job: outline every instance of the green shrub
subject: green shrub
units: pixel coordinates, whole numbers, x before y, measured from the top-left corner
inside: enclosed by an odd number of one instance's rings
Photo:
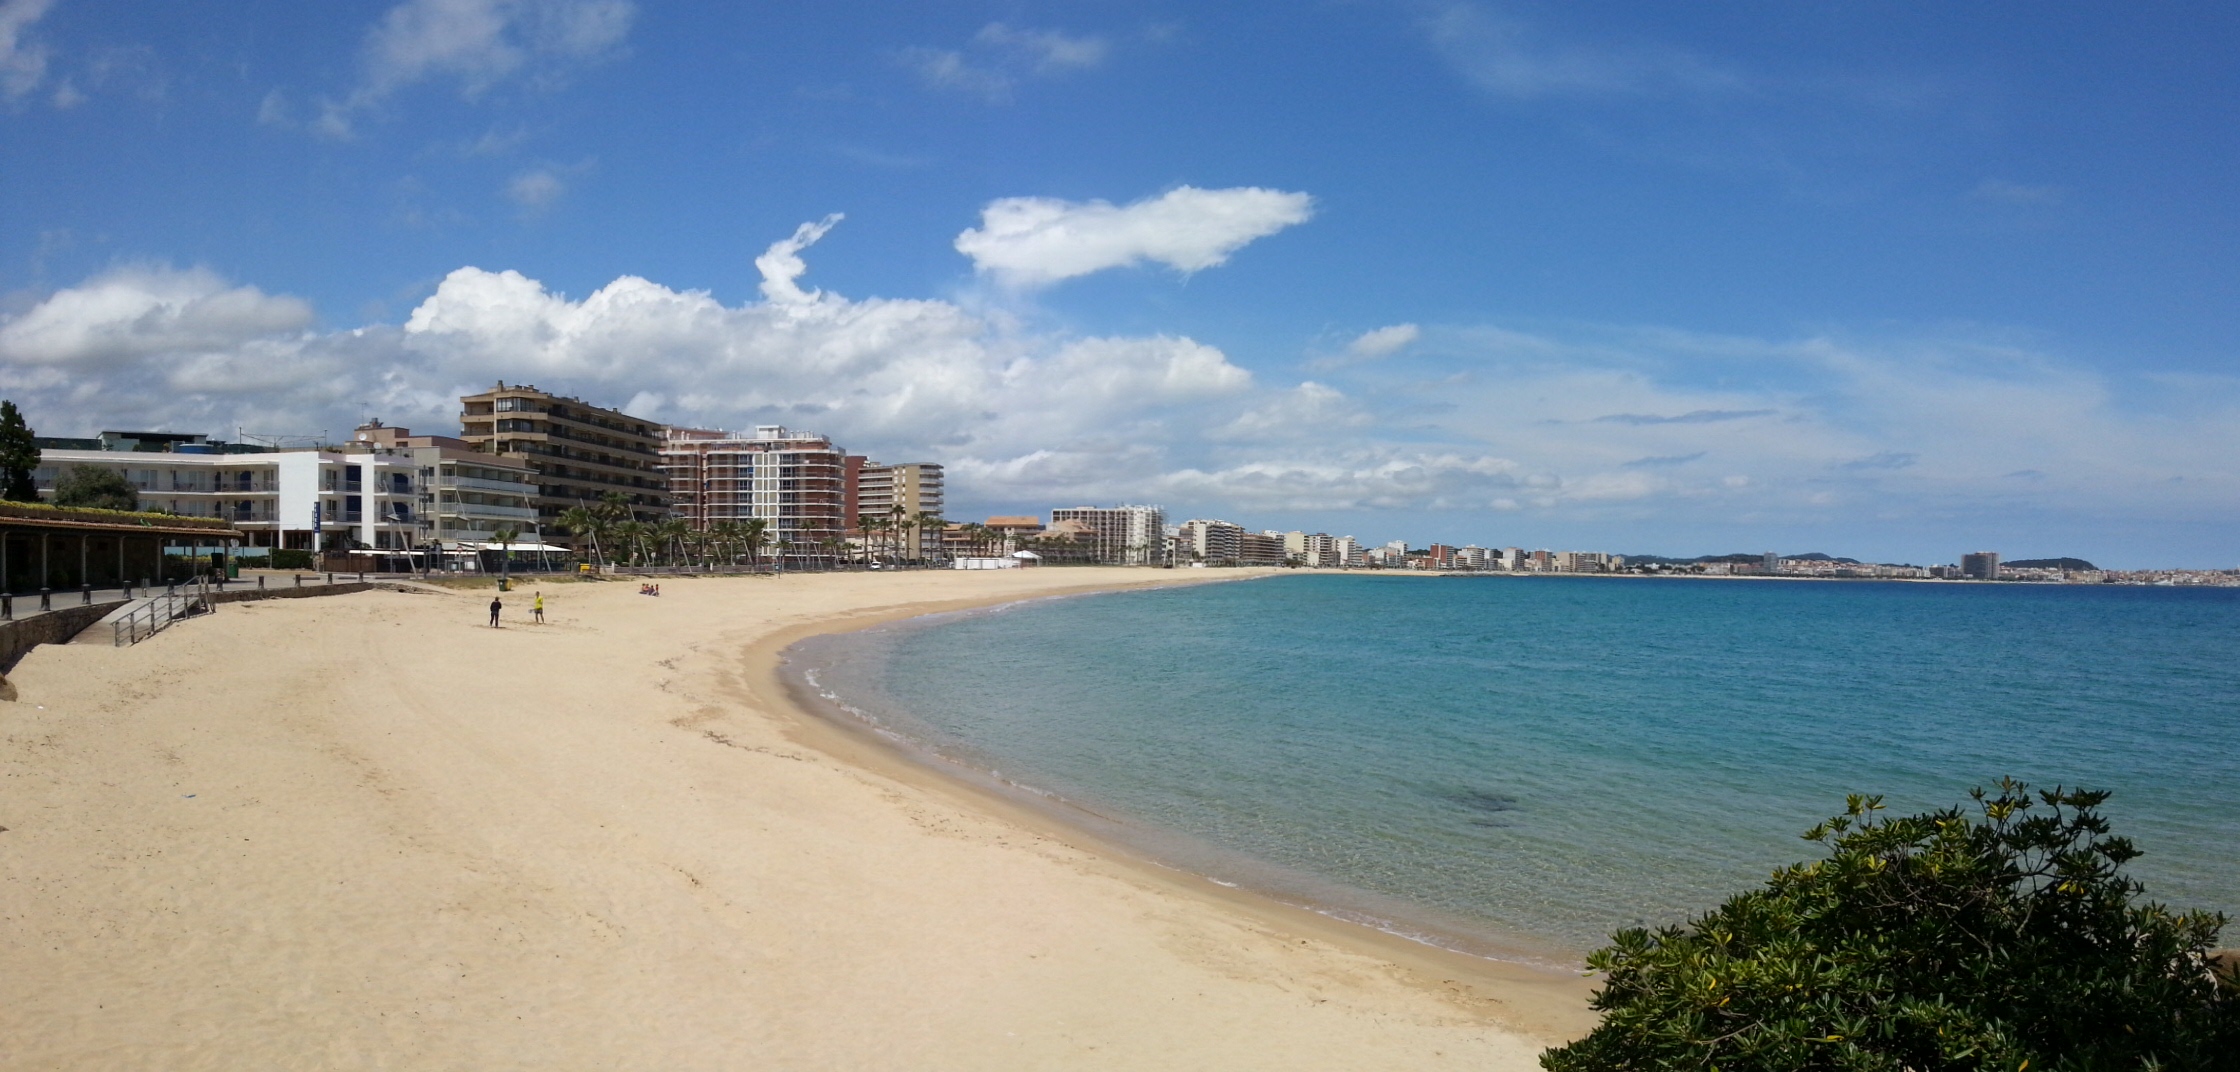
[[[306,549],[287,549],[275,548],[270,555],[270,567],[274,569],[307,570],[315,568],[314,552]]]
[[[1967,1070],[2233,1069],[2240,1066],[2240,987],[2214,973],[2208,955],[2226,919],[2211,912],[2176,913],[2136,898],[2144,889],[2120,870],[2140,853],[2096,812],[2108,793],[2054,790],[2031,794],[2023,783],[2004,780],[1995,795],[1975,789],[1976,815],[1954,809],[1901,818],[1882,818],[1880,798],[1850,797],[1848,811],[1804,835],[1833,848],[1827,859],[1777,871],[1764,888],[1742,894],[1685,927],[1622,930],[1587,963],[1608,975],[1593,1004],[1605,1017],[1591,1034],[1540,1058],[1550,1072],[1712,1068],[1732,1072]]]
[[[65,470],[57,478],[54,485],[54,505],[61,507],[81,507],[130,512],[138,510],[138,489],[122,473],[105,467],[80,465]]]

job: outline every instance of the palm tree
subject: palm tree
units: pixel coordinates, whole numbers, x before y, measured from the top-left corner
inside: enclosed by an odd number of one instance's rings
[[[512,525],[502,525],[493,531],[492,541],[501,544],[501,591],[510,590],[510,545],[518,539],[520,533],[517,527]]]
[[[890,556],[897,561],[901,560],[903,547],[902,536],[908,530],[910,513],[905,507],[898,503],[890,506],[887,528],[890,535]]]
[[[887,524],[881,516],[869,514],[861,514],[856,519],[858,530],[863,534],[865,551],[867,559],[875,560],[878,539]]]
[[[965,541],[975,554],[985,557],[991,554],[991,532],[985,525],[978,523],[966,523],[961,528]]]
[[[685,565],[688,541],[692,538],[692,530],[687,522],[679,518],[671,518],[654,524],[655,534],[666,557],[670,558],[672,565]]]
[[[923,561],[926,557],[925,534],[929,531],[936,533],[942,532],[946,525],[945,519],[936,511],[920,511],[912,516],[913,527],[917,530],[918,537],[914,544],[919,560]]]
[[[606,492],[592,510],[611,524],[639,520],[628,498],[619,492]]]
[[[629,565],[637,565],[647,531],[646,524],[635,520],[628,520],[614,523],[612,530],[617,547]]]
[[[758,567],[761,548],[769,542],[768,522],[762,518],[751,518],[740,524],[740,539],[747,551],[750,567]]]
[[[713,523],[707,531],[715,552],[721,555],[727,565],[736,565],[736,553],[743,533],[738,521],[724,520]]]
[[[558,518],[559,523],[572,534],[579,535],[589,541],[594,565],[604,565],[600,550],[601,538],[609,528],[609,523],[600,513],[589,507],[579,505],[567,509]]]

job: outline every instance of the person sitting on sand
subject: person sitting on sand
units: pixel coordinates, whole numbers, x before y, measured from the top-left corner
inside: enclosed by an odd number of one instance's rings
[[[500,598],[494,596],[489,606],[490,616],[490,623],[493,628],[498,628],[503,604]]]

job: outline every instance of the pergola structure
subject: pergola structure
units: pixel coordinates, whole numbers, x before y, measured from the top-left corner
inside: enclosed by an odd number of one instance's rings
[[[230,556],[244,535],[229,525],[163,515],[98,514],[0,504],[0,592],[15,594],[94,587],[121,587],[129,583],[186,580],[211,568],[203,556],[214,552]]]

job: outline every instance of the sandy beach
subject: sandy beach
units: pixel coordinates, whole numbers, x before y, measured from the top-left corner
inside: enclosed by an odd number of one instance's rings
[[[869,736],[818,720],[793,704],[777,674],[779,651],[802,636],[935,611],[1099,588],[1207,580],[1199,571],[1051,569],[667,580],[657,600],[631,582],[546,585],[547,625],[528,623],[529,590],[507,594],[506,628],[486,626],[490,591],[386,591],[229,605],[130,649],[87,644],[36,648],[9,675],[21,698],[0,709],[0,1068],[1236,1069],[1533,1068],[1540,1048],[1591,1026],[1583,980],[1416,945],[1151,866],[1053,821],[919,767]]]

